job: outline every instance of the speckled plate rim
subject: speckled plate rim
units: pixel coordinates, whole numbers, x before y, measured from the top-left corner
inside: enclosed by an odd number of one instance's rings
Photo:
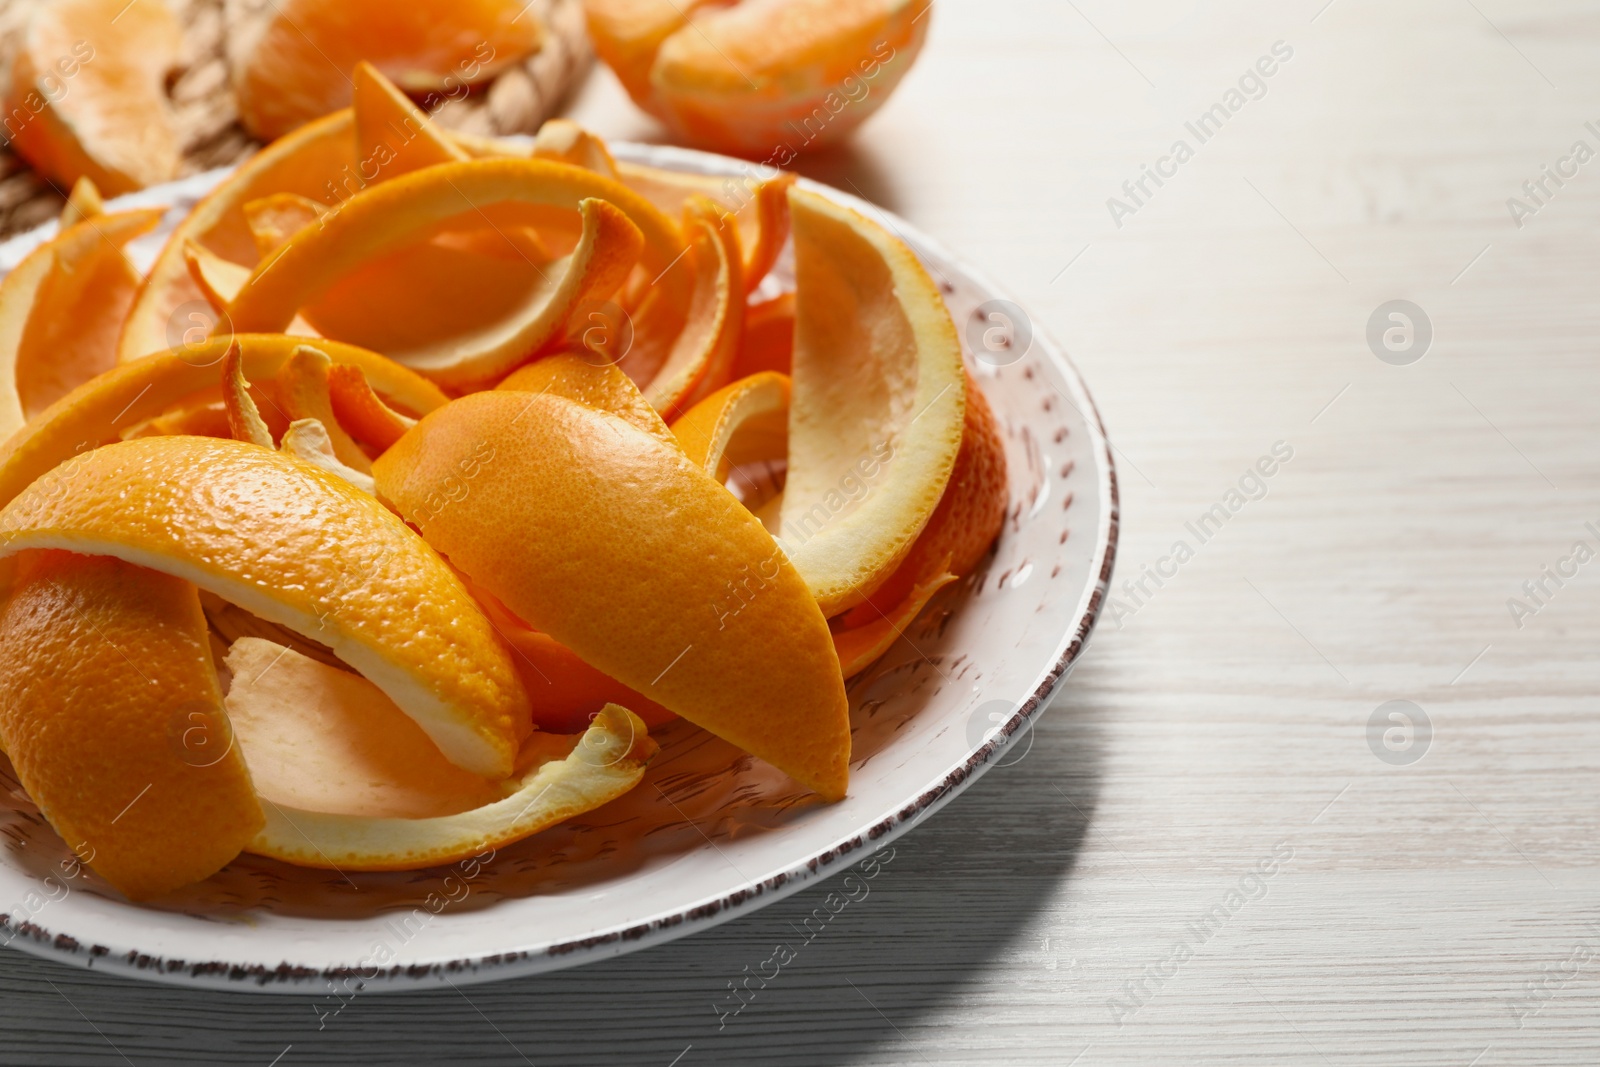
[[[1086,648],[1108,594],[1117,549],[1120,517],[1116,472],[1108,436],[1084,381],[1061,347],[1035,324],[1032,344],[1059,375],[1089,435],[1095,462],[1098,526],[1084,586],[1071,622],[1057,645],[1051,662],[1036,675],[1029,697],[969,755],[929,781],[889,815],[793,862],[785,869],[730,892],[577,939],[532,945],[482,957],[437,961],[396,968],[373,976],[369,969],[300,967],[286,961],[274,968],[221,961],[193,964],[143,955],[135,946],[84,945],[72,936],[29,923],[20,928],[9,945],[42,958],[163,984],[254,992],[303,993],[358,976],[361,989],[396,992],[493,981],[554,971],[628,953],[706,929],[791,895],[808,884],[848,870],[865,850],[881,849],[942,808],[987,771],[1007,745],[1050,700]],[[939,260],[995,298],[1011,298],[987,276],[896,215],[851,194],[806,178],[800,183],[889,224],[922,256]],[[617,142],[610,146],[618,159],[696,172],[736,176],[750,172],[748,163],[728,157],[676,147]],[[0,243],[0,272],[55,232],[53,222]],[[170,205],[176,183],[117,199],[115,207]],[[195,177],[218,180],[225,170]]]

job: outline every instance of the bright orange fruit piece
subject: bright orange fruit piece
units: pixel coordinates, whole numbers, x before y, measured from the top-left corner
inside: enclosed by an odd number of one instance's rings
[[[16,150],[42,173],[64,186],[88,176],[106,195],[119,195],[174,178],[180,161],[179,141],[165,91],[165,77],[176,64],[182,44],[182,32],[167,3],[129,3],[125,0],[54,0],[35,5],[16,52],[5,102],[5,133]]]
[[[359,61],[368,60],[407,93],[459,95],[536,51],[544,40],[541,26],[525,4],[510,0],[411,0],[403,4],[314,0],[279,0],[269,5],[265,20],[236,34],[228,50],[242,123],[256,136],[267,141],[351,103],[353,73]]]
[[[800,152],[835,141],[858,125],[884,102],[914,61],[926,35],[931,0],[749,0],[684,2],[680,0],[586,0],[590,31],[600,56],[611,66],[637,104],[666,122],[681,136],[706,147],[785,165]]]

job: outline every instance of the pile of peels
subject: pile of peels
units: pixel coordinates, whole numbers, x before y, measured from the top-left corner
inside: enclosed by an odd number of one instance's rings
[[[56,235],[0,282],[0,741],[26,791],[72,850],[128,898],[145,899],[207,877],[243,851],[342,872],[439,865],[517,840],[605,803],[637,785],[657,748],[649,729],[678,716],[771,764],[830,802],[846,795],[851,744],[845,681],[880,657],[940,588],[975,568],[999,532],[1007,502],[1003,447],[990,409],[966,370],[941,293],[906,244],[874,222],[779,173],[758,182],[733,181],[616,162],[599,139],[565,120],[547,123],[530,148],[442,133],[372,66],[358,67],[352,107],[296,129],[235,170],[179,222],[146,276],[131,266],[124,246],[158,226],[160,209],[107,212],[88,182],[75,189]],[[795,288],[760,285],[792,238]]]

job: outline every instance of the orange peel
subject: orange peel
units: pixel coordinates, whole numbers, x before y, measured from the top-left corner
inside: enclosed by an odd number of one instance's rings
[[[621,706],[606,706],[574,736],[536,732],[524,743],[510,778],[478,778],[444,761],[433,744],[368,681],[257,637],[237,640],[226,658],[235,680],[227,696],[227,710],[262,801],[266,824],[246,846],[248,851],[308,866],[345,870],[394,870],[441,864],[497,848],[605,803],[636,785],[656,747],[642,722]]]
[[[256,153],[234,170],[176,225],[144,280],[124,322],[118,345],[118,361],[125,362],[173,348],[196,321],[179,312],[187,305],[205,298],[189,275],[184,252],[190,240],[228,261],[251,267],[260,257],[243,205],[273,194],[294,192],[329,204],[364,187],[355,153],[352,114],[347,108],[307,125]],[[196,312],[208,330],[216,317]]]
[[[244,203],[242,210],[258,252],[262,258],[268,257],[304,227],[318,221],[328,209],[326,205],[301,194],[284,192],[273,194]],[[248,268],[244,268],[246,278],[250,272]]]
[[[791,775],[828,799],[845,793],[850,743],[847,703],[831,638],[807,588],[764,528],[724,488],[688,461],[682,452],[616,416],[562,397],[507,390],[466,395],[425,417],[373,465],[379,496],[399,510],[434,547],[531,627],[547,634],[605,674]],[[466,493],[453,501],[441,489],[483,450],[491,450],[496,461],[479,465]]]
[[[58,232],[64,231],[75,223],[104,214],[104,202],[98,189],[90,178],[83,176],[75,181],[59,218]]]
[[[0,738],[25,789],[77,856],[131,899],[152,898],[212,874],[233,858],[265,825],[244,761],[229,739],[205,622],[193,584],[118,560],[59,552],[27,552],[18,557],[18,583],[0,610]]]
[[[17,431],[25,422],[83,382],[115,364],[117,332],[139,285],[139,276],[123,251],[125,244],[159,225],[162,209],[141,209],[84,218],[32,252],[0,282],[0,441]]]
[[[380,453],[400,438],[417,421],[389,407],[373,389],[365,374],[360,368],[346,364],[332,364],[327,373],[331,406],[336,421],[358,439]]]
[[[404,352],[391,345],[379,345],[388,354],[452,385],[466,385],[504,374],[558,332],[571,311],[583,301],[601,298],[619,285],[636,254],[647,269],[674,274],[679,253],[678,229],[641,199],[614,182],[579,168],[538,160],[498,159],[439,165],[377,185],[352,198],[316,228],[303,231],[254,274],[226,311],[234,330],[264,332],[285,329],[296,312],[329,294],[339,282],[379,257],[401,252],[417,238],[458,216],[493,204],[512,202],[581,213],[584,237],[572,255],[551,265],[548,277],[501,319],[464,336],[453,322],[433,323],[438,335]],[[385,325],[360,307],[345,326],[329,321],[329,307],[314,308],[307,318],[324,334],[347,337],[357,325],[370,332]],[[463,297],[487,279],[464,278]],[[450,309],[436,298],[433,304],[441,314]]]
[[[573,353],[555,353],[519,369],[497,385],[497,389],[561,396],[616,415],[643,431],[670,445],[678,445],[677,438],[629,377],[615,366],[591,364],[581,356]]]
[[[0,558],[29,548],[55,548],[122,559],[187,580],[265,619],[323,644],[381,688],[457,764],[487,777],[508,775],[519,744],[530,728],[527,696],[482,612],[450,569],[392,513],[342,480],[307,464],[244,442],[201,437],[146,437],[100,447],[36,480],[0,512]]]
[[[363,474],[371,474],[370,461],[359,445],[345,431],[335,415],[331,397],[330,376],[332,362],[327,353],[308,345],[300,345],[294,349],[276,375],[277,390],[285,415],[293,421],[314,420],[322,425],[325,437],[340,463]]]
[[[960,343],[939,290],[909,247],[871,220],[814,192],[790,189],[797,278],[788,471],[780,516],[780,542],[829,617],[861,603],[891,575],[913,545],[943,496],[962,438],[966,391]]]
[[[243,374],[252,382],[271,381],[304,339],[280,335],[241,335],[210,340],[198,347],[160,354],[117,367],[93,379],[47,409],[0,446],[0,506],[4,506],[39,476],[100,446],[121,440],[124,432],[160,416],[187,399],[216,390],[221,363],[233,342],[240,345]],[[412,412],[423,414],[445,404],[447,397],[428,380],[372,352],[335,342],[316,340],[317,347],[328,354],[335,365],[346,364],[360,368],[382,396]],[[277,413],[270,410],[264,413],[269,422]]]
[[[470,158],[467,152],[455,144],[387,78],[371,64],[363,60],[357,64],[352,76],[354,113],[358,155],[374,173],[373,181],[381,181],[440,163],[461,161]]]

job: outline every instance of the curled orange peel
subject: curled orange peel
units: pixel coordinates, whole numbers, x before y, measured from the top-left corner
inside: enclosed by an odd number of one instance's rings
[[[356,438],[381,454],[414,425],[416,420],[391,408],[374,391],[364,372],[358,367],[345,364],[332,364],[327,373],[330,401],[335,420]]]
[[[329,378],[332,362],[327,353],[317,348],[302,344],[294,349],[276,375],[277,389],[285,415],[292,421],[314,420],[321,424],[333,453],[343,465],[365,474],[371,474],[370,459],[339,423],[332,404]]]
[[[306,463],[246,442],[198,437],[148,437],[103,446],[41,476],[0,511],[0,559],[36,547],[115,557],[182,578],[269,621],[324,645],[380,688],[458,766],[487,777],[506,777],[531,726],[527,696],[490,624],[454,573],[390,511],[343,480]]]
[[[545,267],[541,280],[505,318],[459,335],[442,330],[438,339],[404,351],[385,345],[386,353],[449,385],[465,386],[503,375],[559,333],[569,315],[586,300],[604,299],[620,284],[636,257],[647,267],[678,278],[678,229],[645,202],[612,181],[576,167],[539,160],[498,159],[448,164],[428,168],[372,187],[325,216],[320,227],[305,229],[255,272],[226,311],[234,330],[267,332],[286,329],[296,312],[326,296],[340,281],[380,257],[396,253],[456,217],[490,205],[511,202],[580,213],[584,233],[572,255]],[[340,334],[320,314],[310,319],[323,333]]]
[[[21,428],[23,424],[83,382],[115,364],[115,337],[140,282],[124,251],[126,244],[156,227],[164,211],[155,207],[86,217],[29,253],[0,283],[0,441]]]
[[[235,341],[230,346],[224,359],[222,371],[222,389],[227,420],[231,435],[234,439],[251,443],[270,449],[275,447],[273,436],[249,392],[249,384],[244,375],[241,348]]]
[[[353,116],[348,108],[307,124],[262,149],[235,169],[178,222],[144,280],[125,319],[118,343],[118,361],[126,362],[176,346],[173,327],[174,317],[186,305],[204,298],[191,279],[185,260],[185,246],[191,240],[222,258],[249,267],[260,257],[243,208],[245,204],[273,194],[294,192],[330,204],[363,188],[366,180],[360,176],[353,134]]]
[[[845,793],[850,744],[846,697],[828,628],[804,584],[759,522],[677,449],[615,415],[563,397],[499,390],[464,396],[424,418],[373,465],[380,498],[395,507],[441,553],[534,629],[547,634],[601,672],[786,772],[828,799]],[[444,490],[455,478],[467,489],[453,498]]]
[[[77,856],[124,894],[136,900],[154,897],[210,875],[230,861],[265,824],[247,769],[229,734],[206,628],[195,587],[187,581],[112,558],[55,551],[17,553],[18,582],[0,609],[0,739],[22,784]]]
[[[430,118],[372,64],[363,60],[356,65],[352,75],[354,116],[358,156],[374,174],[373,180],[382,181],[425,167],[441,163],[462,161],[471,157],[437,128]]]
[[[160,416],[184,401],[209,392],[215,397],[220,366],[233,342],[240,346],[244,374],[250,382],[270,382],[304,339],[285,335],[245,335],[213,339],[193,349],[181,349],[121,365],[89,381],[39,415],[0,446],[0,508],[43,474],[102,445],[122,440],[123,433]],[[337,364],[359,367],[381,395],[412,412],[425,413],[445,404],[447,397],[428,380],[372,352],[331,341],[318,340],[315,344]]]
[[[741,334],[744,299],[741,258],[736,231],[726,218],[706,197],[692,200],[685,212],[685,229],[689,237],[693,286],[679,327],[668,343],[655,348],[639,343],[638,337],[665,339],[675,316],[663,313],[673,306],[671,295],[665,291],[650,293],[655,309],[644,309],[635,321],[636,348],[621,360],[621,367],[640,383],[646,399],[669,421],[728,380]]]

